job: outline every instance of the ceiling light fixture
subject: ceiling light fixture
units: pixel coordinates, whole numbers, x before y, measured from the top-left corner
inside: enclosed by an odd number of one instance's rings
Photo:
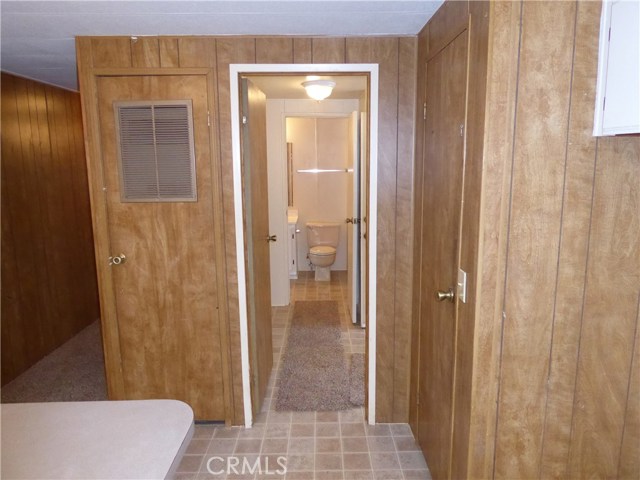
[[[311,81],[306,81],[301,84],[305,89],[308,96],[313,99],[320,101],[325,99],[331,95],[333,89],[336,85],[336,82],[328,80],[309,80]]]

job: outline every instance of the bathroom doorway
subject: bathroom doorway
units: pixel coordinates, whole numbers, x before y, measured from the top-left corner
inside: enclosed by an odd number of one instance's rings
[[[242,111],[238,102],[240,79],[248,77],[260,88],[269,91],[261,82],[264,77],[273,83],[279,80],[294,81],[301,91],[299,78],[311,74],[322,76],[341,77],[361,77],[365,88],[350,97],[358,107],[338,113],[332,112],[330,101],[311,102],[311,107],[304,106],[309,100],[298,98],[276,98],[280,103],[276,121],[267,121],[267,138],[274,138],[272,128],[281,129],[280,136],[286,140],[286,128],[287,118],[300,118],[312,121],[338,119],[350,124],[350,135],[362,138],[362,143],[357,143],[353,137],[350,157],[362,158],[355,168],[347,166],[342,169],[343,178],[340,182],[367,186],[362,216],[346,215],[340,218],[342,225],[343,247],[347,244],[347,226],[352,227],[361,219],[366,229],[361,236],[353,229],[351,234],[361,238],[369,251],[351,273],[358,278],[362,275],[365,280],[362,284],[361,310],[368,313],[366,340],[368,353],[365,366],[368,380],[366,387],[367,399],[366,411],[369,423],[375,423],[375,281],[376,277],[375,236],[377,197],[377,104],[378,66],[368,65],[231,65],[232,130],[234,174],[234,200],[236,215],[236,240],[238,267],[238,284],[244,399],[246,425],[252,424],[251,398],[253,369],[249,363],[253,355],[249,342],[251,335],[247,309],[247,281],[249,274],[245,260],[245,241],[247,233],[245,229],[242,190],[243,181],[241,138]],[[283,151],[279,158],[285,158],[285,162],[279,162],[279,170],[269,172],[269,177],[278,176],[284,187],[274,194],[269,190],[269,213],[275,210],[282,223],[279,227],[270,228],[269,234],[287,241],[287,208],[290,203],[288,165],[291,171],[291,162],[287,162],[287,148],[285,140],[280,146]],[[315,167],[315,172],[297,172],[318,177],[331,173],[316,170],[329,170]],[[288,286],[290,274],[286,260],[277,265],[284,266]],[[362,170],[361,183],[353,171]],[[331,101],[345,101],[350,99],[337,97]],[[297,230],[303,230],[304,226],[299,224]],[[298,258],[300,263],[307,258]],[[365,339],[363,331],[363,351]],[[345,194],[344,203],[348,200]]]

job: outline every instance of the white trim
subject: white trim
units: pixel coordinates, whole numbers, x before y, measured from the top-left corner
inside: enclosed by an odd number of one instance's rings
[[[368,321],[369,355],[368,424],[375,424],[376,394],[376,283],[377,202],[378,130],[378,107],[379,69],[378,64],[230,64],[230,85],[233,175],[238,290],[241,344],[241,358],[245,427],[250,428],[253,422],[252,411],[248,335],[248,323],[246,297],[246,279],[244,249],[244,231],[242,201],[241,155],[240,129],[239,80],[240,74],[281,73],[362,73],[370,75],[370,154],[369,217],[368,221],[369,259],[368,269],[369,285],[369,316]]]

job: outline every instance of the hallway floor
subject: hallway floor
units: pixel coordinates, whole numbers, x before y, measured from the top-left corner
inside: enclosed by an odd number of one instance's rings
[[[273,330],[274,368],[261,414],[257,417],[253,428],[197,425],[195,435],[178,469],[177,479],[257,479],[319,480],[426,480],[431,478],[423,456],[407,424],[378,424],[370,427],[365,421],[363,407],[337,412],[277,412],[274,408],[281,356],[285,345],[293,306],[273,307]],[[332,272],[332,282],[315,282],[312,272],[300,272],[299,279],[291,282],[292,300],[335,300],[339,302],[343,331],[342,342],[346,353],[365,353],[365,331],[352,324],[346,311],[346,272]],[[283,475],[279,461],[286,462],[287,472]],[[245,459],[249,468],[241,469]]]

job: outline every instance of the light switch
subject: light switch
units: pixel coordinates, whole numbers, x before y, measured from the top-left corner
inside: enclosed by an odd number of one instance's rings
[[[458,270],[457,289],[457,297],[461,302],[466,303],[467,278],[467,273],[461,269]]]

